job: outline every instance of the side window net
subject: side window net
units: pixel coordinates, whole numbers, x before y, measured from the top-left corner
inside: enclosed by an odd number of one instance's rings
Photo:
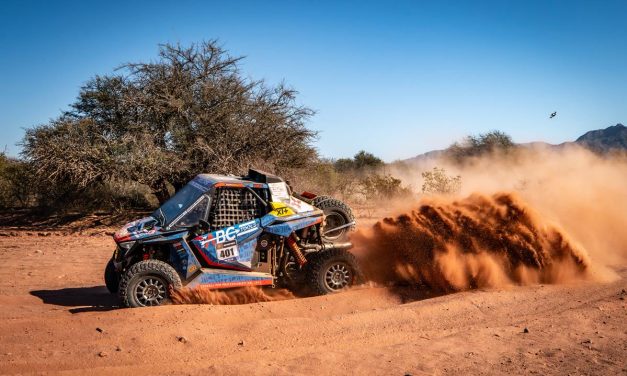
[[[213,231],[260,217],[266,214],[266,208],[249,190],[240,188],[220,187],[215,190],[211,206],[210,218],[209,222],[211,227],[211,231]],[[268,201],[267,191],[263,189],[253,189],[264,200]]]
[[[176,228],[190,226],[198,224],[201,219],[205,219],[208,203],[208,196],[202,196],[200,200],[183,215],[172,227]]]

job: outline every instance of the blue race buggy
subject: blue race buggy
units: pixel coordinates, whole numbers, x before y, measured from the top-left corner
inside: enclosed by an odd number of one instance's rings
[[[352,285],[359,279],[359,271],[354,256],[347,251],[352,245],[347,240],[347,233],[356,226],[351,209],[341,201],[325,196],[317,196],[306,192],[301,195],[294,194],[284,180],[271,174],[251,169],[246,177],[203,174],[197,176],[148,217],[127,224],[113,235],[117,246],[105,270],[105,283],[110,292],[118,293],[123,305],[129,307],[156,306],[168,301],[170,288],[193,287],[200,285],[210,288],[221,289],[245,286],[278,286],[294,289],[308,288],[315,294],[325,294],[337,291]]]

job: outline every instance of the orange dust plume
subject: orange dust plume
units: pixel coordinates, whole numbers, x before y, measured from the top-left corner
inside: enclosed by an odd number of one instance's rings
[[[171,291],[171,299],[174,304],[201,304],[224,305],[232,305],[285,300],[294,298],[292,293],[284,289],[274,290],[266,290],[256,287],[245,287],[222,290],[215,290],[202,286],[194,288],[184,288]]]
[[[587,255],[570,241],[564,233],[554,226],[544,222],[525,205],[515,194],[500,193],[489,196],[474,194],[464,199],[439,198],[423,199],[416,208],[406,213],[379,221],[371,229],[357,233],[353,238],[356,246],[355,253],[360,259],[366,277],[378,283],[391,284],[411,284],[442,292],[449,292],[475,288],[500,286],[510,284],[555,283],[586,276],[589,263]]]

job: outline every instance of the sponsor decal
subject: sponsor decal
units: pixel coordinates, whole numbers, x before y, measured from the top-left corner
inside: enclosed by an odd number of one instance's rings
[[[314,207],[296,198],[292,197],[290,197],[290,201],[288,205],[295,209],[298,213],[302,212],[313,211]]]
[[[289,207],[283,203],[279,202],[272,202],[271,205],[273,209],[274,210],[269,213],[277,217],[282,217],[289,216],[295,214],[295,212]]]
[[[252,221],[246,222],[239,225],[233,226],[220,230],[215,231],[214,236],[208,235],[205,240],[201,241],[201,246],[205,247],[207,243],[209,243],[214,240],[218,244],[230,241],[236,240],[236,237],[244,235],[258,230],[258,227],[256,221]]]
[[[279,208],[275,209],[277,215],[280,216],[285,216],[289,215],[289,209],[286,207],[282,207],[284,208]]]
[[[239,225],[237,235],[239,236],[252,232],[256,231],[258,227],[257,226],[256,221],[253,220]]]
[[[214,240],[212,234],[208,234],[206,235],[201,235],[200,245],[203,249],[209,243]]]
[[[234,227],[228,227],[228,228],[221,230],[216,231],[215,234],[215,239],[218,244],[223,243],[227,241],[231,241],[235,239],[238,232],[238,229]]]
[[[289,200],[290,195],[289,195],[286,184],[283,182],[279,182],[281,183],[268,183],[268,186],[270,190],[272,198],[277,201]]]

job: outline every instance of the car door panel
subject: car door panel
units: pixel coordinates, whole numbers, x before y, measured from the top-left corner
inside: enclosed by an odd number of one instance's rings
[[[190,242],[198,249],[201,256],[206,263],[211,267],[215,267],[239,270],[251,270],[251,264],[253,256],[257,243],[257,239],[262,231],[259,219],[255,219],[197,236]]]

